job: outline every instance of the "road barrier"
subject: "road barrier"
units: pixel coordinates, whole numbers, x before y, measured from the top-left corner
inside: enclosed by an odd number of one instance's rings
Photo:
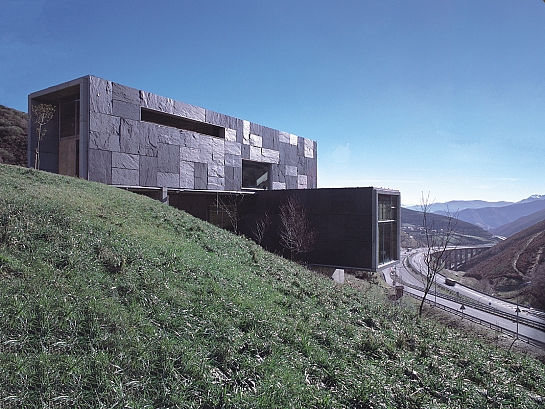
[[[482,304],[468,297],[463,297],[455,296],[443,293],[437,294],[434,293],[437,297],[454,302],[460,303],[478,310],[486,312],[490,314],[516,322],[518,316],[507,312],[498,310],[495,308],[488,305]],[[519,316],[518,319],[518,323],[545,332],[545,323],[538,322]],[[424,292],[424,288],[412,285],[399,278],[397,280],[404,285],[419,291]],[[417,274],[422,274],[410,263],[410,259],[406,266],[407,267]],[[444,289],[450,293],[454,292],[450,289]],[[484,297],[489,295],[482,293]]]
[[[502,334],[504,334],[520,340],[530,345],[543,349],[545,349],[545,342],[541,342],[523,335],[514,331],[506,329],[500,326],[469,315],[468,314],[449,307],[441,304],[434,304],[439,308],[448,312],[456,315],[468,320],[492,329]],[[413,293],[407,292],[410,296],[418,300],[423,298]],[[435,303],[432,300],[426,299],[425,302],[429,304]]]

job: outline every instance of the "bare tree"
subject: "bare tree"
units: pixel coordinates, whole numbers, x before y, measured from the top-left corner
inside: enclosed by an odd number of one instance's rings
[[[243,199],[243,195],[238,195],[230,196],[224,200],[217,195],[215,203],[215,213],[223,219],[225,216],[226,220],[219,220],[214,224],[218,224],[221,227],[229,230],[231,228],[235,234],[238,234],[238,224],[240,220],[240,214],[238,208],[241,203]]]
[[[256,224],[254,229],[252,231],[255,237],[257,245],[258,243],[260,246],[265,235],[269,225],[271,224],[271,221],[269,213],[266,209],[265,212],[256,220]]]
[[[289,250],[292,259],[295,259],[302,254],[312,251],[316,242],[317,232],[311,225],[310,221],[307,216],[305,209],[299,199],[293,197],[289,197],[286,202],[280,205],[280,217],[281,221],[280,232],[280,241],[283,247]]]
[[[442,218],[443,222],[439,225],[435,224],[437,218],[430,216],[433,201],[429,201],[429,193],[427,197],[422,194],[420,206],[420,210],[422,214],[422,224],[425,242],[424,253],[424,261],[426,268],[425,274],[424,293],[422,300],[419,307],[419,316],[422,316],[422,312],[426,297],[430,291],[432,286],[436,283],[437,276],[445,267],[445,258],[447,251],[458,243],[457,228],[458,223],[457,214],[452,215],[447,207],[446,213],[446,219]]]
[[[37,126],[36,130],[37,138],[37,142],[35,151],[35,155],[34,168],[39,170],[40,152],[40,143],[47,131],[45,126],[53,117],[55,110],[55,106],[48,104],[43,103],[32,106],[32,117],[33,121]]]

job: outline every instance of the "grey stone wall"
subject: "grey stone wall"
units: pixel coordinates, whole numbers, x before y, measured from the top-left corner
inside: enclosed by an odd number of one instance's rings
[[[267,163],[271,165],[270,181],[272,189],[305,189],[317,187],[317,176],[316,142],[311,140],[153,94],[90,76],[89,81],[89,126],[88,179],[116,185],[161,187],[187,189],[227,190],[233,191],[242,189],[242,172],[243,160]],[[220,138],[162,125],[140,121],[141,108],[148,109],[221,127],[223,132]]]
[[[242,188],[242,174],[243,160],[270,164],[269,182],[271,190],[317,188],[317,157],[316,142],[308,139],[143,91],[92,76],[86,76],[33,93],[29,97],[29,106],[43,101],[58,106],[59,102],[69,94],[80,94],[80,176],[91,180],[115,185],[237,191]],[[219,137],[157,124],[140,120],[142,108],[219,127]],[[59,151],[58,136],[59,120],[58,111],[48,126],[48,133],[41,145],[41,168],[53,172],[58,172]],[[33,167],[33,154],[36,144],[34,127],[31,122],[29,130],[28,164]]]

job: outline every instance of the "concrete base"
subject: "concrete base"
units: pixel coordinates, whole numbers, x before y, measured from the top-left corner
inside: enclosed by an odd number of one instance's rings
[[[344,284],[345,280],[345,273],[344,269],[336,269],[331,277],[335,282],[340,284]]]

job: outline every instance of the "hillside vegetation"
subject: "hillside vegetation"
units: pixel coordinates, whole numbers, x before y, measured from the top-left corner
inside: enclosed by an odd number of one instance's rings
[[[252,242],[216,228],[165,205],[113,187],[12,166],[0,165],[0,406],[4,408],[37,407],[302,408],[447,408],[459,407],[538,408],[545,403],[545,367],[541,362],[486,344],[486,340],[424,320],[419,321],[412,303],[390,304],[379,287],[367,287],[364,292],[336,284],[297,265],[266,252]]]
[[[545,221],[541,221],[512,236],[472,259],[467,263],[464,277],[475,278],[481,283],[481,288],[495,293],[506,298],[516,298],[522,295],[521,299],[537,308],[545,310]]]
[[[27,139],[28,117],[26,113],[0,105],[0,163],[24,166],[27,164]]]

